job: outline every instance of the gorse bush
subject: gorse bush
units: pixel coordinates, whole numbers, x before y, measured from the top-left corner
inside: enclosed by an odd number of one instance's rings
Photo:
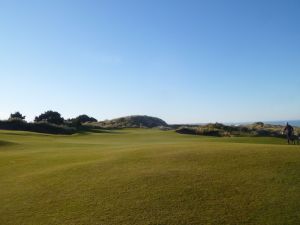
[[[264,137],[273,136],[280,136],[280,134],[274,131],[264,129],[260,129],[260,130],[257,129],[251,132],[253,135],[254,136],[260,136]]]
[[[212,136],[225,136],[225,134],[226,130],[219,129],[215,128],[203,128],[199,127],[201,128],[196,128],[195,131],[197,135]]]
[[[36,123],[31,123],[32,129],[32,131],[43,133],[58,134],[73,134],[77,132],[78,131],[75,127],[71,127],[63,125],[57,125],[45,122],[40,122]]]
[[[85,115],[81,115],[73,119],[64,120],[60,113],[50,110],[49,110],[44,113],[40,114],[41,115],[35,117],[34,123],[29,123],[25,121],[25,117],[20,112],[16,112],[11,114],[8,120],[0,121],[0,129],[11,130],[30,131],[43,133],[56,134],[73,134],[80,131],[88,131],[92,129],[91,127],[82,125],[83,123],[92,122],[98,122],[95,118]]]
[[[77,132],[77,129],[73,127],[68,127],[68,126],[52,124],[47,122],[45,122],[27,123],[26,121],[16,119],[14,120],[8,120],[0,121],[0,129],[11,130],[29,131],[42,133],[57,134],[73,134]]]
[[[196,135],[197,133],[195,128],[187,127],[178,127],[180,128],[176,129],[176,132],[182,134],[191,134]]]
[[[205,125],[196,127],[181,127],[176,130],[177,133],[186,134],[190,134],[208,136],[228,137],[231,136],[245,136],[250,137],[248,136],[265,137],[286,137],[284,136],[286,135],[282,134],[283,128],[282,126],[265,124],[264,124],[260,122],[245,126],[228,126],[220,123],[210,124]],[[300,128],[295,128],[295,134],[300,134]]]

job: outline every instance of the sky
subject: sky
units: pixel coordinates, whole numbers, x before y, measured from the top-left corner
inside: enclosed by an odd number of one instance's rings
[[[0,119],[7,119],[12,112],[20,111],[30,120],[47,110],[59,111],[66,119],[82,114],[87,114],[101,120],[130,115],[147,115],[159,117],[170,123],[233,122],[283,120],[300,119],[299,89],[300,83],[300,1],[296,0],[139,0],[71,0],[31,1],[0,0]]]

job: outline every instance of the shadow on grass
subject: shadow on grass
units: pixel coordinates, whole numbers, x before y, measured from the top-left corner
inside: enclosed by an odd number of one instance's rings
[[[36,131],[20,130],[4,130],[0,129],[1,130],[1,134],[9,135],[22,136],[41,136],[39,135],[46,136],[52,136],[54,135],[67,136],[79,134],[82,135],[93,133],[114,134],[123,134],[127,132],[123,132],[125,131],[119,132],[124,129],[122,128],[101,128],[89,127],[81,126],[83,127],[78,127],[76,128],[76,132],[72,134],[56,134],[41,132]]]
[[[8,130],[8,132],[2,132],[7,130],[1,130],[1,134],[7,135],[22,136],[48,136],[57,135],[55,134],[44,133],[32,131],[14,130]],[[68,134],[67,136],[69,136]]]
[[[86,135],[91,134],[89,133],[106,134],[123,134],[127,132],[120,132],[120,130],[124,130],[122,128],[118,129],[112,129],[90,128],[83,128],[85,129],[80,129],[77,133],[77,134]]]
[[[12,145],[16,145],[16,143],[12,142],[4,141],[0,140],[0,147]]]

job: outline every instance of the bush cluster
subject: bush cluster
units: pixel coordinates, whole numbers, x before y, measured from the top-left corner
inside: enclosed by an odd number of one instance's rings
[[[77,131],[76,128],[62,125],[50,124],[52,123],[44,122],[28,123],[25,121],[17,119],[13,120],[8,120],[0,121],[0,129],[11,130],[29,131],[42,133],[57,134],[73,134]]]
[[[82,126],[83,123],[92,122],[98,122],[95,118],[85,115],[81,115],[75,118],[66,120],[62,117],[60,113],[53,111],[49,110],[36,117],[35,118],[34,122],[26,122],[24,117],[20,112],[16,112],[11,114],[8,120],[0,120],[0,129],[11,130],[29,131],[42,133],[57,134],[73,134],[77,132],[82,130],[86,130],[87,128]]]
[[[181,127],[176,130],[177,133],[186,134],[190,134],[208,136],[226,137],[237,136],[245,136],[268,137],[285,137],[282,133],[283,127],[281,126],[266,125],[260,122],[259,122],[246,126],[230,126],[218,123],[212,124],[208,124],[203,126],[191,127]],[[294,130],[298,131],[297,129]]]

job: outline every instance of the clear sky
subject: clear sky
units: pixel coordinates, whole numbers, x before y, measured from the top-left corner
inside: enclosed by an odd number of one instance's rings
[[[29,120],[48,109],[57,110],[66,118],[73,117],[85,113],[101,120],[136,114],[157,116],[171,123],[220,122],[230,122],[287,119],[300,119],[300,104],[299,100],[300,76],[300,1],[296,0],[244,0],[132,0],[78,1],[72,0],[30,1],[0,0],[0,118],[7,118],[10,113],[18,110],[25,114]]]

